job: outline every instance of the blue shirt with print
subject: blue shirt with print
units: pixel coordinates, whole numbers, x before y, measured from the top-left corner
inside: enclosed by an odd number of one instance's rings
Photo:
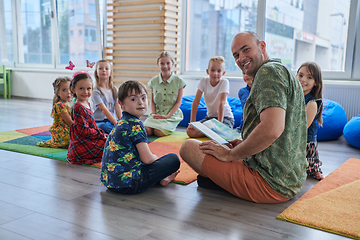
[[[100,177],[101,184],[109,188],[119,188],[130,187],[132,184],[132,180],[138,180],[140,176],[143,163],[141,162],[139,154],[137,150],[136,145],[141,142],[147,142],[147,135],[143,124],[140,119],[124,111],[123,115],[109,135],[105,144],[101,168],[101,179]]]

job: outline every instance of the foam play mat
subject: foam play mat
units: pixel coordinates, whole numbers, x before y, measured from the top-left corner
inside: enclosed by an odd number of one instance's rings
[[[284,211],[276,217],[279,219],[314,228],[334,233],[356,239],[360,239],[360,165],[360,159],[352,158],[344,163],[338,168],[318,183]]]
[[[44,157],[59,160],[66,161],[67,149],[40,147],[36,146],[37,142],[44,141],[51,139],[50,131],[48,130],[50,126],[42,126],[40,127],[29,128],[3,132],[0,133],[0,149],[2,149],[17,152]],[[181,160],[180,172],[176,177],[173,182],[184,184],[188,184],[196,180],[197,173],[182,160],[179,154],[179,150],[182,144],[188,137],[185,132],[174,132],[172,135],[163,137],[149,137],[149,147],[153,154],[160,156],[170,153],[174,153],[178,155]],[[90,166],[100,167],[102,163],[98,163]]]

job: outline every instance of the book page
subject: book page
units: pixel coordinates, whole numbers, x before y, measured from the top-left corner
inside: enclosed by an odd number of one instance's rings
[[[203,126],[204,125],[220,136],[227,141],[237,139],[241,139],[241,135],[235,130],[230,128],[219,121],[216,119],[214,118],[207,121],[203,122]]]
[[[191,122],[189,124],[197,129],[205,135],[211,139],[219,143],[220,144],[228,144],[228,142],[216,133],[214,132],[203,124],[204,123],[196,122]]]

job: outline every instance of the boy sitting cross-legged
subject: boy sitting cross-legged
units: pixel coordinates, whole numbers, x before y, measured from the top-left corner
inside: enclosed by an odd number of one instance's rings
[[[212,57],[209,61],[208,69],[206,71],[209,76],[202,79],[198,85],[198,89],[193,102],[191,111],[190,122],[196,122],[196,116],[200,100],[203,93],[204,93],[204,97],[205,103],[207,107],[207,117],[199,122],[204,122],[212,118],[215,118],[232,129],[234,125],[234,117],[229,104],[227,100],[227,96],[229,92],[229,84],[228,79],[222,78],[225,73],[225,59],[221,56],[216,57]],[[205,136],[199,131],[190,125],[189,125],[187,129],[187,133],[189,137],[195,138]]]
[[[155,184],[159,183],[164,186],[171,182],[179,172],[180,161],[177,155],[173,154],[168,154],[159,158],[150,151],[147,141],[147,135],[143,124],[140,119],[147,111],[148,104],[147,97],[147,93],[145,85],[136,81],[127,81],[120,86],[118,93],[118,100],[123,112],[122,117],[108,136],[104,149],[101,170],[101,184],[105,186],[110,190],[125,194],[135,194],[143,191]]]

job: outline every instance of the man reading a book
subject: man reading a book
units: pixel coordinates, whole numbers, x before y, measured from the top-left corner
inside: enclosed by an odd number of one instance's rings
[[[244,108],[244,124],[242,130],[242,139],[231,140],[229,145],[222,145],[212,141],[201,142],[195,139],[189,139],[184,142],[179,153],[182,157],[198,174],[198,186],[211,188],[217,186],[239,197],[250,201],[262,203],[278,203],[287,201],[295,196],[299,192],[306,178],[306,171],[307,163],[305,155],[306,143],[306,116],[303,92],[300,84],[293,72],[282,65],[279,59],[270,59],[266,51],[266,44],[254,32],[241,32],[234,37],[231,48],[236,64],[247,75],[254,78],[251,91]]]

